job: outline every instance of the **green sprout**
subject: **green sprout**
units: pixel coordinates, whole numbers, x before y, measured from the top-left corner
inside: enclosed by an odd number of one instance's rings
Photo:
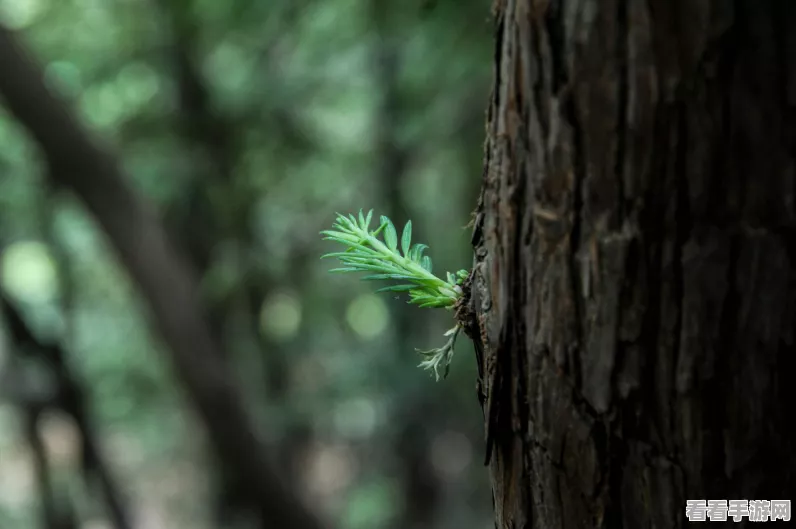
[[[411,220],[406,223],[399,242],[396,228],[389,218],[381,215],[379,228],[369,232],[373,210],[364,215],[361,209],[357,217],[337,214],[337,219],[332,230],[321,231],[324,239],[341,243],[347,247],[345,251],[326,254],[322,258],[337,257],[345,267],[329,270],[334,273],[353,272],[371,272],[362,280],[395,280],[401,283],[381,288],[377,292],[404,292],[409,294],[409,303],[424,307],[452,309],[463,296],[462,284],[469,274],[466,270],[459,270],[456,274],[446,273],[447,281],[432,274],[432,259],[422,253],[429,247],[421,243],[411,244],[412,229]],[[426,351],[416,350],[425,358],[418,366],[434,371],[436,380],[447,377],[456,339],[462,327],[458,324],[444,334],[449,339],[444,346]],[[379,234],[383,235],[383,241],[378,238]],[[438,371],[443,368],[442,378]]]

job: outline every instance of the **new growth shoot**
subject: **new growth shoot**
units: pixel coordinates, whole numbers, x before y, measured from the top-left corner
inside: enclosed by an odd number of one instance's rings
[[[361,209],[357,217],[350,215],[346,216],[338,214],[333,229],[321,232],[325,240],[331,240],[347,246],[345,251],[326,254],[321,258],[336,257],[345,265],[329,272],[370,272],[362,280],[378,280],[397,281],[398,283],[378,289],[378,292],[403,292],[409,295],[409,303],[424,307],[452,309],[461,298],[463,293],[461,285],[468,276],[467,270],[460,270],[455,274],[448,272],[444,280],[432,274],[432,259],[423,253],[429,246],[411,242],[412,230],[411,220],[406,223],[399,241],[395,225],[385,216],[381,216],[379,226],[373,231],[369,230],[373,214],[372,209],[365,216]],[[444,346],[426,351],[417,350],[424,358],[419,367],[433,370],[437,380],[447,377],[456,339],[461,329],[459,323],[444,334],[449,339]]]

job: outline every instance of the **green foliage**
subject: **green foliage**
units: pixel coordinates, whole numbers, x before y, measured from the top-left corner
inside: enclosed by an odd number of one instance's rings
[[[431,438],[445,429],[460,429],[476,442],[483,435],[470,407],[457,405],[470,393],[476,363],[465,362],[435,389],[397,352],[426,347],[426,315],[398,302],[385,311],[393,296],[376,299],[375,288],[351,293],[359,284],[330,281],[319,255],[326,252],[315,228],[335,209],[356,213],[360,205],[383,199],[396,209],[407,210],[413,222],[409,242],[414,247],[420,227],[435,247],[419,249],[440,278],[456,285],[458,264],[468,260],[467,231],[445,220],[466,217],[478,195],[483,135],[483,103],[492,80],[492,26],[483,5],[450,0],[395,2],[272,0],[165,2],[0,0],[0,19],[20,32],[19,37],[42,64],[48,85],[68,99],[86,126],[113,147],[130,183],[153,205],[186,253],[209,251],[195,264],[205,286],[203,301],[219,328],[248,408],[274,431],[274,449],[296,438],[294,431],[323,432],[305,454],[324,463],[332,453],[339,475],[325,490],[340,528],[406,526],[402,517],[414,508],[401,480],[386,496],[378,482],[392,474],[392,455],[406,421],[422,420]],[[163,518],[165,526],[209,529],[206,511],[215,483],[193,477],[212,475],[196,422],[184,421],[178,382],[150,328],[140,297],[93,217],[69,194],[49,199],[39,146],[0,104],[0,239],[3,247],[31,243],[54,244],[51,257],[64,278],[46,299],[30,295],[47,282],[30,277],[41,265],[24,262],[13,273],[32,327],[67,344],[70,363],[85,383],[98,426],[126,456],[113,462],[126,486],[143,493],[134,506]],[[0,430],[9,440],[0,453],[0,527],[32,527],[38,514],[37,490],[14,485],[26,481],[28,450],[15,406],[0,406]],[[428,529],[467,525],[486,527],[492,513],[488,483],[478,465],[469,465],[466,478],[444,484],[452,502]],[[206,106],[217,114],[219,128],[202,141],[194,105],[184,104],[176,52],[190,56],[206,89]],[[338,408],[365,397],[374,403],[381,424],[356,438]],[[393,149],[411,163],[399,171],[384,171]],[[436,364],[441,375],[452,349],[417,359]],[[430,398],[447,417],[441,422],[422,405]],[[155,485],[164,481],[175,484],[165,501]],[[403,223],[395,225],[399,251],[403,256]],[[346,303],[334,312],[327,308],[342,292]],[[441,335],[449,321],[427,321]],[[369,449],[345,455],[354,443],[366,443]],[[388,73],[382,67],[384,55],[395,58]],[[330,471],[310,483],[329,482]]]
[[[374,478],[351,491],[343,518],[346,526],[352,529],[361,529],[384,526],[398,514],[395,503],[391,500],[399,493],[397,484],[387,479],[381,478]]]
[[[380,226],[375,231],[369,231],[373,210],[365,216],[361,210],[358,219],[351,215],[347,217],[338,214],[337,221],[334,225],[335,230],[323,231],[324,239],[335,241],[348,246],[346,251],[327,254],[321,258],[336,257],[347,266],[331,270],[331,272],[378,272],[363,278],[365,280],[399,280],[405,283],[382,288],[378,291],[408,292],[410,299],[409,303],[416,304],[422,307],[435,307],[452,308],[461,295],[460,280],[449,274],[448,278],[454,281],[445,281],[433,275],[431,258],[422,254],[429,246],[417,243],[411,246],[411,221],[406,222],[401,239],[401,249],[403,254],[398,249],[398,238],[395,226],[386,216],[382,216]],[[384,243],[376,237],[383,232]]]
[[[338,214],[333,229],[320,232],[326,240],[336,241],[348,247],[345,251],[326,254],[321,258],[336,257],[346,266],[330,270],[335,273],[354,272],[377,272],[362,278],[366,280],[397,280],[399,284],[381,288],[376,291],[407,292],[410,298],[409,303],[424,307],[452,309],[462,295],[461,283],[469,276],[467,270],[459,270],[456,274],[446,273],[447,281],[432,274],[432,259],[422,253],[429,247],[424,244],[411,242],[412,230],[411,220],[405,225],[399,242],[397,231],[391,219],[381,215],[379,227],[373,231],[369,230],[373,214],[372,209],[365,215],[361,209],[357,217]],[[433,370],[438,381],[440,366],[444,369],[442,378],[447,376],[455,342],[460,330],[458,324],[444,335],[450,337],[445,346],[427,351],[418,351],[427,358],[419,366]],[[383,234],[383,241],[378,238],[379,234]]]

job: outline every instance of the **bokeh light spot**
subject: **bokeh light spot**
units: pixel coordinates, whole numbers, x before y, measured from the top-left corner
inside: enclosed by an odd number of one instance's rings
[[[285,292],[273,294],[265,299],[260,314],[260,322],[262,330],[271,338],[279,340],[288,340],[294,337],[298,333],[302,318],[302,309],[300,300],[294,295]]]
[[[336,407],[334,414],[334,423],[338,432],[345,437],[352,438],[367,438],[375,430],[377,423],[377,412],[376,408],[370,399],[362,398],[345,401]]]
[[[372,294],[364,294],[357,297],[350,303],[346,312],[346,319],[351,328],[359,335],[364,338],[369,339],[376,337],[383,332],[386,327],[389,315],[386,305],[382,299],[376,295]]]
[[[433,439],[431,450],[431,454],[432,464],[437,472],[442,476],[450,480],[454,480],[460,476],[465,471],[472,461],[472,445],[468,438],[462,433],[454,431],[445,431]]]
[[[0,17],[7,26],[17,30],[25,28],[34,23],[44,12],[48,6],[44,0],[0,0]]]
[[[41,243],[32,241],[14,243],[7,247],[0,262],[2,285],[14,296],[22,300],[32,302],[49,302],[58,295],[58,278],[54,260],[47,246]]]

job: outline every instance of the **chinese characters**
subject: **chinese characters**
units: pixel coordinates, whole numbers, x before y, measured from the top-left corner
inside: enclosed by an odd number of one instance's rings
[[[747,517],[751,522],[791,521],[791,500],[785,500],[707,500],[701,499],[699,500],[687,500],[686,511],[686,518],[692,522],[717,521],[729,521],[740,522]]]

